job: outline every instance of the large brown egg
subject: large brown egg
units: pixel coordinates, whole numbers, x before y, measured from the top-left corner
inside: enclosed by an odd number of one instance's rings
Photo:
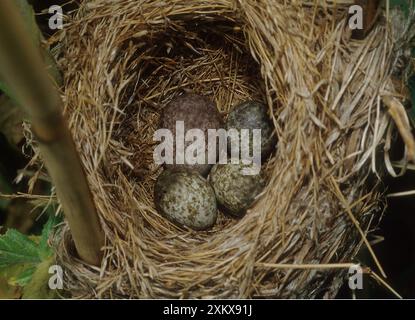
[[[160,128],[170,130],[173,134],[174,139],[173,156],[173,164],[167,164],[165,168],[172,169],[189,169],[197,171],[203,176],[207,176],[213,164],[209,164],[208,135],[208,129],[218,129],[223,127],[223,123],[222,118],[216,107],[215,103],[206,97],[195,94],[184,94],[173,99],[163,110],[161,117]],[[185,135],[189,129],[200,129],[204,134],[204,140],[205,146],[203,154],[204,154],[202,163],[189,163],[184,155],[184,163],[180,164],[176,155],[176,151],[178,148],[180,153],[180,147],[176,138],[176,128],[178,121],[183,121]],[[217,159],[219,152],[217,143],[216,150],[211,149],[211,158]],[[184,142],[185,149],[193,142]]]

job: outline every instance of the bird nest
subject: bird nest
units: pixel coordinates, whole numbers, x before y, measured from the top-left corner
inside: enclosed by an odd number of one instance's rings
[[[380,178],[386,171],[384,156],[395,125],[388,111],[394,107],[401,116],[402,84],[393,79],[399,64],[398,36],[384,13],[364,40],[353,40],[348,25],[349,1],[296,1],[176,0],[168,1],[97,0],[85,2],[77,12],[69,16],[63,30],[53,39],[57,52],[57,60],[64,76],[63,97],[66,115],[83,163],[106,238],[104,257],[100,268],[86,265],[73,254],[69,227],[64,227],[57,242],[58,261],[65,269],[65,285],[74,297],[202,298],[313,297],[333,297],[342,283],[348,267],[362,244],[369,245],[366,235],[377,223],[376,213],[383,205]],[[207,96],[216,103],[224,117],[237,103],[247,99],[263,101],[268,107],[278,141],[274,155],[262,166],[268,184],[244,217],[236,219],[220,213],[216,225],[208,231],[195,231],[174,225],[155,210],[153,191],[155,180],[163,169],[153,163],[154,133],[157,128],[160,112],[171,99],[184,92],[193,92]],[[402,132],[406,129],[406,121],[401,121]]]

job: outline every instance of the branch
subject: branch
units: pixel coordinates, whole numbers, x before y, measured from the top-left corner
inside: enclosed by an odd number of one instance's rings
[[[99,265],[102,257],[101,249],[104,244],[104,236],[81,163],[80,159],[68,128],[62,114],[62,103],[57,89],[48,75],[38,50],[34,46],[27,34],[22,20],[11,0],[0,0],[0,73],[25,113],[32,127],[32,131],[39,143],[39,148],[49,173],[56,188],[57,194],[70,227],[71,231],[79,257],[89,264]]]

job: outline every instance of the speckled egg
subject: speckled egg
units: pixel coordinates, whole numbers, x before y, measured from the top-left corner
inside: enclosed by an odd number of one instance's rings
[[[210,182],[213,188],[219,205],[225,212],[238,217],[243,216],[248,208],[252,205],[256,197],[263,189],[265,185],[264,179],[260,173],[256,174],[247,175],[245,171],[250,166],[242,164],[229,164],[216,164],[212,169],[209,176]]]
[[[185,159],[184,164],[178,164],[174,155],[174,164],[167,164],[165,168],[182,168],[194,170],[198,172],[203,176],[207,176],[213,164],[208,164],[209,155],[208,150],[208,129],[219,129],[224,127],[222,117],[216,107],[215,103],[206,97],[195,94],[187,93],[173,99],[162,111],[160,123],[160,127],[164,129],[168,129],[172,132],[174,137],[176,137],[176,121],[183,121],[185,133],[190,129],[199,129],[203,131],[205,138],[205,151],[203,164],[189,164]],[[217,143],[216,153],[212,156],[217,159],[219,152],[218,144]],[[173,149],[173,154],[176,155],[176,147],[177,141],[174,142]],[[184,148],[188,147],[193,142],[185,142]]]
[[[264,104],[254,101],[246,101],[239,104],[232,109],[228,116],[226,124],[227,131],[232,128],[236,129],[240,132],[241,129],[250,129],[248,130],[261,129],[261,157],[262,161],[265,161],[275,147],[276,143],[276,140],[273,134],[274,127],[267,113],[267,109]],[[252,154],[252,140],[253,135],[251,131],[249,133],[250,142],[249,140],[249,150]],[[230,142],[228,139],[228,153],[231,149]]]
[[[165,217],[176,224],[182,226],[186,226],[195,230],[204,230],[210,228],[216,222],[217,214],[217,205],[214,191],[208,182],[198,173],[194,171],[180,170],[175,169],[173,170],[166,170],[161,173],[156,182],[155,189],[154,199],[157,210]]]

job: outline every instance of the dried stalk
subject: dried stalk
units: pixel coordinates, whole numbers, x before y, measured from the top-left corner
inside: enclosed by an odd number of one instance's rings
[[[96,265],[100,263],[102,254],[101,249],[104,243],[104,237],[83,169],[73,141],[62,114],[62,103],[58,91],[53,85],[47,74],[38,51],[33,45],[25,31],[23,23],[11,0],[0,1],[0,71],[8,86],[24,111],[31,124],[32,130],[39,144],[39,148],[50,175],[56,187],[57,193],[69,224],[78,254],[85,262]]]

